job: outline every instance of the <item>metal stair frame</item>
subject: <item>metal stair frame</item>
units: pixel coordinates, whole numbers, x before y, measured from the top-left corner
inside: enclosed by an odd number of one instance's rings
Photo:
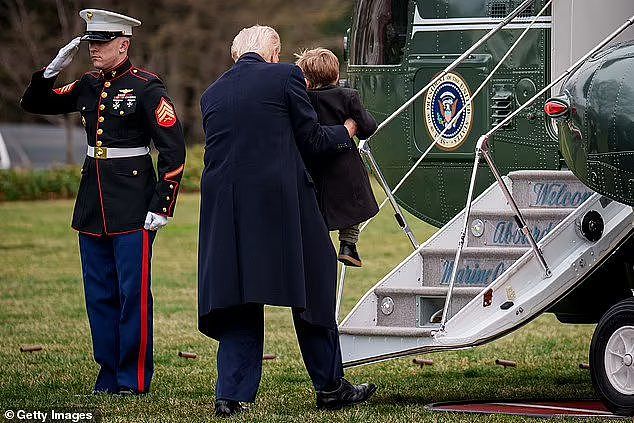
[[[390,271],[385,277],[380,280],[361,298],[353,309],[340,324],[340,329],[351,324],[350,320],[357,310],[357,308],[362,307],[366,300],[371,300],[371,296],[374,296],[374,290],[379,288],[388,281],[400,273],[412,273],[417,274],[422,278],[423,265],[421,251],[425,248],[447,248],[455,245],[455,240],[460,232],[460,224],[464,211],[463,209],[443,227],[439,230],[415,250],[399,264]],[[496,185],[492,185],[476,198],[473,204],[473,209],[478,210],[482,209],[482,204],[492,204],[496,206],[505,207],[504,198]],[[351,322],[356,325],[362,324],[365,326],[371,322],[367,321],[365,322]],[[375,301],[374,313],[377,309]],[[506,178],[505,179],[510,185],[510,180]],[[376,313],[373,321],[376,322]]]
[[[367,293],[340,325],[341,345],[344,363],[347,367],[375,362],[412,354],[473,347],[499,338],[534,319],[573,289],[608,257],[615,248],[632,234],[634,226],[634,214],[631,207],[609,200],[595,193],[542,239],[539,246],[547,260],[552,264],[553,277],[547,279],[543,278],[542,268],[531,250],[527,252],[493,282],[486,287],[464,307],[447,321],[444,333],[432,327],[389,327],[376,327],[377,299],[373,289]],[[592,209],[601,213],[605,222],[604,236],[595,243],[585,240],[576,230],[578,219]],[[416,251],[374,286],[378,287],[387,280],[414,272],[421,268],[420,255]],[[490,307],[483,307],[482,294],[492,289],[493,297]],[[499,306],[508,301],[511,290],[514,305],[503,311]],[[445,226],[450,226],[460,219],[461,213]],[[433,237],[437,242],[442,230]],[[427,246],[435,240],[431,239],[420,248]],[[490,188],[478,198],[491,192]]]

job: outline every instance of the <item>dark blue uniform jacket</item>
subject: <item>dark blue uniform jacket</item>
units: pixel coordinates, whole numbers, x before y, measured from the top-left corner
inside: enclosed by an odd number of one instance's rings
[[[87,72],[80,79],[57,89],[52,89],[57,78],[43,78],[44,69],[34,73],[30,84],[24,94],[20,105],[28,112],[49,115],[79,112],[87,135],[87,145],[102,151],[102,160],[86,156],[81,171],[82,175],[73,215],[72,227],[83,233],[93,235],[115,235],[142,229],[148,211],[172,217],[185,162],[185,144],[182,127],[163,83],[155,74],[133,66],[128,59],[115,68],[108,71]],[[107,148],[132,148],[149,146],[151,139],[158,151],[158,181],[155,173],[150,155],[107,159]]]
[[[232,306],[250,303],[297,307],[305,310],[302,317],[315,324],[334,328],[334,314],[336,275],[336,257],[326,226],[318,208],[313,182],[300,155],[300,149],[315,154],[335,154],[347,151],[354,147],[344,126],[322,127],[318,123],[316,114],[308,98],[303,74],[296,65],[267,63],[256,53],[247,53],[202,94],[201,105],[206,141],[201,189],[199,248],[199,329],[213,338],[215,326],[223,323],[214,318],[214,311]]]

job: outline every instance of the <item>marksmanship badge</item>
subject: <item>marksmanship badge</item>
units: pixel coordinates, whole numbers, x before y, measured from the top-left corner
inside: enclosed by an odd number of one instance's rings
[[[425,106],[424,110],[426,126],[432,139],[436,139],[444,130],[443,136],[437,144],[439,148],[449,151],[456,150],[463,144],[470,132],[473,121],[473,108],[470,103],[458,118],[453,121],[458,112],[471,100],[471,94],[465,81],[460,75],[453,73],[448,73],[429,88],[425,98]]]

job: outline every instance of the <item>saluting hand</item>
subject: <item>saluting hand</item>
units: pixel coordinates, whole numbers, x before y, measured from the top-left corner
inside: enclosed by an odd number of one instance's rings
[[[150,212],[148,212],[145,220],[144,229],[149,230],[155,231],[167,225],[169,220],[164,216]]]
[[[75,55],[79,49],[79,45],[81,41],[81,37],[76,37],[69,43],[65,46],[60,49],[57,55],[53,60],[46,68],[44,72],[44,78],[50,78],[56,76],[62,70],[68,66],[72,61]]]

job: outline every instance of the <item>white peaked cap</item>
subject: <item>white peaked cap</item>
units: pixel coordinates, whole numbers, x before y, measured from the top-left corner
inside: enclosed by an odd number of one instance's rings
[[[119,35],[132,36],[132,28],[141,25],[140,21],[131,17],[106,10],[94,9],[84,9],[79,12],[79,15],[87,22],[86,33],[99,32],[119,33]]]

